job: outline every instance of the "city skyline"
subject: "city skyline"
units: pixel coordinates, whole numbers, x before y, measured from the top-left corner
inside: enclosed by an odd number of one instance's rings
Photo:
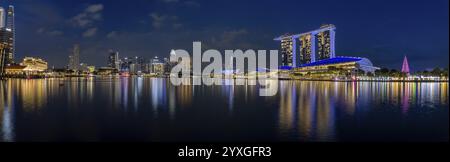
[[[401,5],[407,1],[385,2],[391,5],[380,2],[357,2],[340,5],[333,1],[310,2],[284,1],[286,9],[282,10],[278,8],[281,4],[270,1],[262,1],[258,4],[243,2],[239,6],[223,1],[212,2],[191,0],[181,1],[171,1],[159,0],[149,1],[137,0],[132,3],[126,3],[101,1],[83,1],[79,3],[44,0],[37,2],[27,2],[18,0],[12,3],[8,1],[1,1],[2,6],[14,5],[16,12],[16,23],[17,45],[16,60],[29,56],[41,57],[47,60],[49,64],[58,67],[64,67],[67,63],[71,47],[75,44],[80,44],[80,62],[98,66],[106,66],[110,48],[116,50],[123,56],[152,58],[156,56],[163,58],[169,56],[171,49],[190,49],[191,42],[201,40],[207,48],[228,49],[280,49],[279,44],[272,41],[273,37],[289,32],[298,32],[307,31],[325,23],[332,23],[339,27],[336,37],[336,56],[343,56],[347,55],[370,58],[376,65],[400,70],[402,64],[403,56],[407,54],[413,71],[437,67],[448,68],[448,1],[437,1],[430,3],[423,1],[408,2],[408,5]],[[302,9],[297,12],[290,11],[294,6],[322,6],[328,9],[312,15],[306,13],[312,9]],[[218,4],[231,8],[233,12],[222,12],[223,8],[217,8]],[[211,11],[218,10],[207,15],[197,10]],[[251,12],[244,8],[253,7],[258,8]],[[124,23],[117,23],[118,20],[125,20]],[[237,19],[235,15],[245,15]],[[297,21],[287,21],[292,19],[297,19]],[[116,13],[123,9],[123,13]]]
[[[433,150],[411,147],[416,143],[443,143],[449,141],[449,4],[448,0],[241,0],[17,0],[0,0],[0,144],[5,144],[5,150],[22,154],[24,146],[16,149],[9,147],[15,143],[108,143],[106,149],[87,146],[82,149],[66,150],[55,144],[51,150],[44,149],[38,144],[27,150],[38,156],[58,154],[62,152],[75,152],[70,157],[125,155],[127,159],[141,154],[150,159],[181,160],[250,160],[305,159],[299,155],[311,155],[312,160],[326,155],[342,154],[335,151],[353,152],[364,157],[390,155],[409,156],[443,154]],[[347,143],[360,144],[382,143],[406,143],[408,150],[386,146],[391,150],[364,149],[358,146],[354,151],[339,146]],[[121,143],[139,144],[146,148],[137,150],[125,148]],[[332,147],[322,145],[328,142]],[[105,155],[97,150],[105,150]]]

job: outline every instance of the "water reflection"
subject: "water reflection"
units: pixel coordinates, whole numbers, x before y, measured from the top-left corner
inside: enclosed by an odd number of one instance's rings
[[[336,134],[336,122],[338,115],[351,116],[364,116],[364,114],[369,112],[368,108],[384,109],[385,108],[394,108],[398,107],[403,116],[407,116],[411,107],[421,108],[446,107],[444,105],[448,105],[448,83],[398,83],[344,82],[311,82],[289,81],[281,81],[280,85],[279,100],[279,127],[281,135],[286,139],[296,138],[302,141],[333,141],[337,139]],[[337,114],[338,111],[343,113]]]
[[[255,80],[223,80],[223,86],[193,86],[187,85],[173,86],[168,79],[154,78],[141,78],[137,77],[125,78],[106,77],[102,78],[43,79],[39,80],[29,80],[11,79],[0,83],[0,103],[1,141],[15,141],[17,136],[17,129],[38,126],[45,127],[47,123],[37,116],[33,122],[25,120],[26,116],[35,116],[44,115],[48,118],[54,118],[51,122],[60,122],[58,117],[69,121],[72,126],[80,124],[84,115],[95,115],[88,125],[93,125],[105,120],[108,126],[118,116],[126,117],[131,114],[128,119],[132,121],[139,116],[155,120],[167,118],[176,122],[187,113],[196,113],[207,108],[222,112],[222,108],[230,114],[220,119],[225,123],[248,123],[249,116],[243,112],[252,108],[251,117],[258,118],[259,116],[274,117],[266,119],[267,128],[275,125],[280,140],[309,141],[339,141],[339,121],[348,118],[362,118],[376,110],[396,112],[401,116],[407,117],[412,113],[428,112],[428,109],[448,107],[448,83],[391,83],[353,82],[324,82],[278,81],[274,85],[278,85],[278,94],[273,97],[263,97],[259,96],[260,87]],[[122,124],[128,127],[147,127],[147,123],[139,123],[135,121],[130,125]],[[265,127],[265,125],[253,125],[245,130],[251,132],[253,127]],[[201,103],[215,100],[215,105],[205,105]],[[193,105],[206,107],[191,111]],[[17,126],[17,119],[23,124]],[[197,114],[208,116],[209,114]],[[276,111],[265,111],[274,109]]]
[[[235,94],[234,90],[235,86],[231,86],[237,84],[237,82],[240,82],[240,84],[246,84],[245,80],[241,79],[234,80],[230,79],[225,79],[222,84],[221,87],[222,91],[222,95],[226,98],[227,98],[228,110],[231,115],[233,111]]]
[[[309,141],[313,140],[326,141],[332,140],[334,136],[335,109],[333,101],[332,94],[330,90],[333,83],[325,82],[327,83],[311,82],[282,82],[280,85],[280,99],[279,120],[281,133],[284,135],[292,137],[292,136],[300,138],[299,140],[305,140]]]
[[[12,93],[12,88],[6,88],[14,86],[10,83],[2,82],[0,84],[0,115],[1,129],[0,133],[1,137],[1,141],[10,142],[14,141],[14,136],[15,112],[13,99],[14,95]]]
[[[151,98],[153,110],[155,112],[155,116],[158,112],[158,107],[163,105],[165,100],[165,81],[161,79],[152,79],[151,82]]]

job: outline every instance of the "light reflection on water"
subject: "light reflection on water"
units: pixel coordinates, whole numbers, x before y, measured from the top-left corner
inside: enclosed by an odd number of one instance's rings
[[[259,97],[259,86],[250,86],[252,80],[226,80],[222,82],[244,82],[244,86],[231,86],[227,85],[215,86],[174,86],[166,79],[137,78],[83,78],[27,80],[11,79],[0,84],[0,103],[1,141],[25,141],[82,140],[93,141],[109,139],[110,132],[124,133],[126,137],[135,135],[125,134],[131,129],[130,133],[143,134],[144,138],[136,140],[153,141],[178,139],[177,133],[189,132],[195,136],[201,133],[205,134],[218,132],[227,133],[235,131],[232,136],[210,138],[221,141],[245,140],[255,136],[259,139],[273,141],[338,141],[356,136],[361,133],[349,131],[354,128],[358,130],[377,129],[381,127],[400,127],[402,131],[415,131],[404,128],[413,124],[414,120],[433,124],[438,123],[438,129],[448,126],[448,83],[418,83],[320,82],[278,81],[278,95],[271,97]],[[189,126],[200,123],[209,123],[218,125],[212,128],[198,130],[197,126]],[[400,120],[404,125],[389,126],[382,122],[384,117],[390,122]],[[45,132],[33,135],[34,129],[28,130],[29,126]],[[125,121],[118,127],[110,126],[118,121]],[[439,132],[439,137],[448,135],[448,130]],[[436,112],[447,113],[439,118],[435,118]],[[374,126],[369,119],[379,123]],[[188,141],[197,137],[185,137]],[[427,141],[432,139],[418,139]]]

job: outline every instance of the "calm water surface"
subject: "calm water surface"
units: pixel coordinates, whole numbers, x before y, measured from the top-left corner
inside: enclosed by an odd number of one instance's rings
[[[51,79],[31,80],[11,79],[0,83],[0,141],[139,141],[204,142],[281,141],[449,141],[449,132],[448,83],[368,83],[285,81],[275,81],[279,88],[278,95],[271,97],[259,97],[259,86],[173,86],[167,79],[135,78],[82,78],[78,79]],[[62,87],[59,83],[65,83]]]

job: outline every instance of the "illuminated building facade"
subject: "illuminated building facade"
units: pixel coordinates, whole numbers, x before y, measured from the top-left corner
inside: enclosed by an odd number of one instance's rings
[[[112,75],[116,73],[117,71],[118,70],[110,67],[100,67],[97,72],[98,75]]]
[[[96,66],[87,66],[88,72],[90,73],[94,73],[96,68],[94,67]]]
[[[5,64],[10,64],[14,63],[13,60],[13,49],[14,51],[13,44],[13,34],[11,30],[7,28],[0,28],[0,43],[3,44],[4,44],[5,54]]]
[[[286,35],[273,39],[281,42],[281,59],[282,66],[298,67],[301,65],[307,64],[326,59],[335,58],[335,26],[331,24],[327,24],[329,25],[324,25],[320,28],[316,30],[300,34],[292,35]]]
[[[1,77],[4,72],[5,62],[5,58],[7,55],[6,56],[7,51],[6,49],[7,45],[5,37],[6,33],[5,24],[5,9],[2,7],[0,7],[0,75]]]
[[[27,74],[25,72],[25,70],[26,66],[14,64],[15,65],[6,66],[4,69],[5,72],[3,73],[7,76],[18,76]]]
[[[139,70],[138,69],[136,63],[131,63],[129,66],[129,73],[132,74],[137,74]]]
[[[114,68],[118,70],[120,69],[120,63],[119,56],[119,52],[111,50],[109,52],[108,62],[108,66],[112,68]]]
[[[48,63],[42,59],[38,58],[30,57],[25,57],[21,63],[19,64],[15,64],[7,66],[5,66],[4,70],[4,74],[7,76],[14,77],[33,76],[41,76],[48,68]]]
[[[324,31],[317,34],[317,58],[318,60],[322,60],[326,59],[331,58],[331,43],[331,33],[333,32],[329,31]]]
[[[145,60],[144,58],[140,56],[136,56],[135,58],[135,62],[134,60],[136,67],[136,73],[142,73],[144,71],[145,67]]]
[[[152,68],[151,60],[150,59],[146,59],[143,61],[145,61],[143,65],[143,73],[149,74],[150,72],[151,74]]]
[[[313,50],[312,45],[312,36],[310,35],[305,35],[300,37],[300,57],[300,64],[304,64],[311,63],[313,58],[311,57],[312,55]],[[297,63],[295,67],[299,66],[298,65]]]
[[[127,57],[122,60],[122,67],[121,65],[122,70],[120,71],[124,72],[128,72],[130,74],[138,74],[142,73],[145,69],[145,59],[142,57],[136,56],[134,57],[127,58],[129,57]]]
[[[295,59],[293,56],[293,40],[288,38],[286,39],[282,39],[281,42],[281,62],[282,66],[293,66]]]
[[[164,63],[161,62],[157,56],[156,57],[152,59],[152,73],[159,75],[165,74],[164,73]]]
[[[312,63],[306,64],[294,69],[295,74],[296,73],[305,74],[314,74],[314,73],[322,75],[333,75],[332,71],[333,72],[338,71],[345,73],[353,73],[359,70],[364,72],[367,73],[374,73],[378,68],[373,66],[372,62],[368,59],[367,58],[355,57],[336,57],[334,58],[333,58],[322,60]],[[341,75],[343,74],[339,74],[337,75]]]
[[[6,52],[6,45],[2,43],[0,43],[0,77],[2,77],[5,71],[5,66],[6,66],[5,62]]]
[[[162,63],[153,63],[152,67],[153,73],[158,74],[156,75],[161,75],[165,73],[164,64]]]
[[[77,71],[80,70],[80,62],[79,58],[80,52],[80,48],[78,44],[75,44],[72,50],[73,50],[71,55],[69,57],[69,62],[68,69]]]
[[[2,7],[0,7],[0,28],[4,28],[5,26],[5,9]]]
[[[15,49],[15,36],[14,15],[14,6],[10,5],[6,14],[6,26],[5,23],[5,13],[3,8],[0,9],[0,43],[4,44],[6,45],[5,50],[6,53],[5,58],[5,64],[10,64],[14,63]]]
[[[120,68],[119,72],[129,72],[130,66],[132,62],[131,60],[133,60],[128,58],[129,57],[125,57],[121,59],[120,62]]]
[[[6,28],[10,29],[14,34],[15,28],[15,19],[14,6],[11,5],[8,7],[6,23]]]
[[[7,15],[6,32],[7,30],[7,42],[9,46],[7,56],[7,63],[10,64],[14,63],[15,49],[15,21],[14,10],[14,6],[10,5],[8,8]]]
[[[45,61],[39,58],[29,57],[25,57],[22,62],[21,65],[27,67],[23,70],[27,72],[34,73],[43,72],[48,69],[48,63]]]

